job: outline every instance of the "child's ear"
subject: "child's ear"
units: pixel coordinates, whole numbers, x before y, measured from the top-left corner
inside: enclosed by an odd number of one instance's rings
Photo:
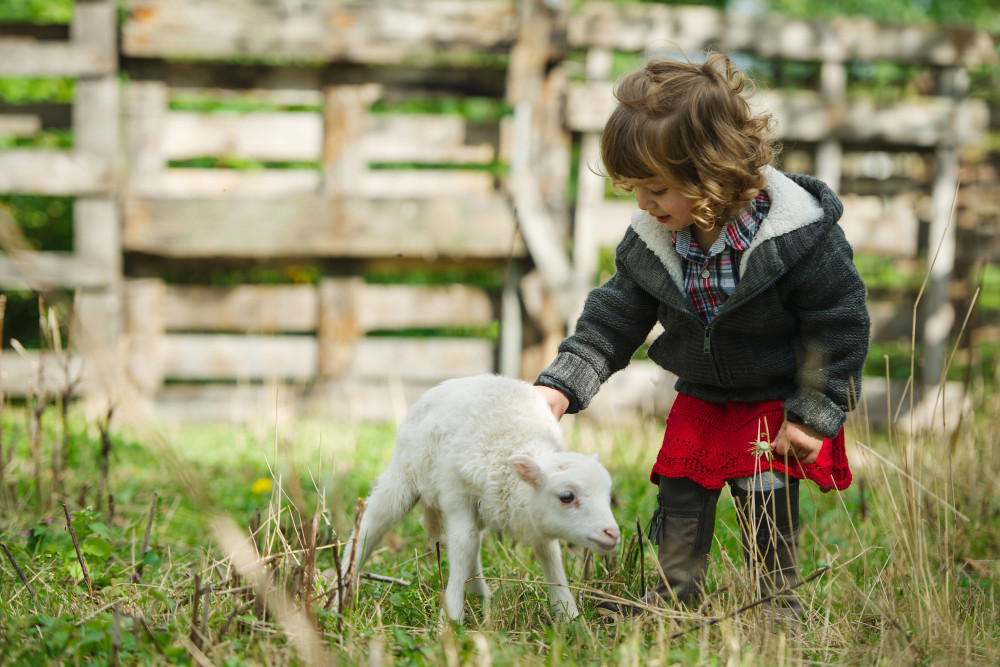
[[[544,478],[544,473],[536,460],[530,456],[526,455],[514,455],[508,458],[508,463],[522,480],[530,484],[534,487],[538,487],[542,482]]]

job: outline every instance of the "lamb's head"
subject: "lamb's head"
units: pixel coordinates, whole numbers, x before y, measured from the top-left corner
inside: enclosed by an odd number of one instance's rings
[[[563,539],[601,553],[613,552],[619,541],[620,533],[610,507],[611,476],[596,457],[572,452],[558,452],[536,458],[526,455],[510,456],[508,462],[520,479],[530,486],[529,510],[536,525],[547,537]]]

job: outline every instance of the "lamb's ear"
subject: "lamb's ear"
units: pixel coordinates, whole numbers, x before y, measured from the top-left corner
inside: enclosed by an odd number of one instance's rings
[[[512,455],[507,461],[521,479],[535,487],[538,487],[544,479],[544,473],[536,460],[530,456],[526,455]]]

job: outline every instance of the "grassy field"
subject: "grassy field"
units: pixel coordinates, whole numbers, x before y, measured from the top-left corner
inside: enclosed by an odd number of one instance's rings
[[[615,512],[623,531],[623,545],[615,555],[596,559],[573,547],[564,549],[567,572],[581,599],[582,617],[565,625],[549,618],[546,591],[530,552],[507,539],[486,538],[483,561],[495,597],[488,615],[479,598],[468,599],[465,628],[439,627],[438,616],[448,555],[425,543],[414,511],[388,538],[366,569],[394,582],[362,580],[353,607],[338,610],[325,571],[335,566],[335,543],[351,530],[356,503],[391,456],[394,425],[268,422],[240,427],[159,428],[120,409],[91,419],[75,408],[64,418],[55,402],[4,407],[0,523],[0,659],[3,664],[451,664],[501,665],[666,664],[997,664],[1000,660],[1000,613],[997,606],[1000,528],[1000,401],[994,392],[978,392],[969,415],[948,434],[869,433],[863,414],[852,420],[848,437],[856,481],[842,493],[803,492],[801,575],[818,575],[797,589],[808,611],[804,630],[792,636],[771,629],[745,584],[732,501],[723,490],[709,576],[710,596],[701,612],[672,611],[611,623],[594,612],[595,593],[636,598],[656,574],[650,544],[639,548],[638,523],[646,528],[656,494],[647,473],[661,435],[660,421],[627,419],[601,424],[578,417],[564,425],[570,448],[599,454],[615,478]]]

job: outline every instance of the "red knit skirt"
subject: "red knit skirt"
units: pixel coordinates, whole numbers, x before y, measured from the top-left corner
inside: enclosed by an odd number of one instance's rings
[[[783,401],[711,403],[679,393],[667,417],[664,439],[649,479],[657,485],[660,477],[688,478],[707,488],[720,488],[729,480],[758,473],[770,469],[801,479],[809,479],[817,483],[822,491],[847,489],[852,478],[845,450],[843,428],[834,439],[824,439],[816,463],[804,465],[794,459],[775,456],[770,460],[751,451],[753,442],[773,439],[784,421]]]

